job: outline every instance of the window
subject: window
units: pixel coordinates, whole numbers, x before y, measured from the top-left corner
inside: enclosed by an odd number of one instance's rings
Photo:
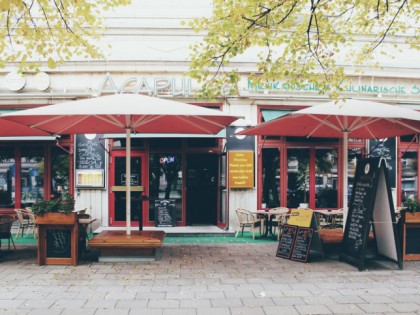
[[[56,198],[60,196],[64,193],[69,193],[69,155],[61,149],[55,147],[51,149],[51,194]]]
[[[337,149],[316,149],[315,152],[316,159],[315,188],[315,208],[337,208],[338,203],[337,200],[337,196],[338,192],[337,187],[337,158]]]
[[[182,163],[181,154],[161,153],[151,153],[149,156],[149,195],[150,199],[149,208],[149,221],[154,221],[154,200],[165,199],[175,199],[176,215],[176,221],[182,221]]]
[[[289,148],[287,151],[287,163],[288,167],[287,172],[287,184],[288,182],[287,191],[287,207],[292,208],[300,207],[299,206],[300,203],[309,203],[309,165],[310,149],[306,148]]]
[[[44,163],[44,150],[37,148],[23,148],[21,152],[21,166],[20,170],[21,194],[21,207],[26,207],[30,206],[38,200],[44,200],[44,179],[45,175],[44,170],[45,170]]]
[[[280,206],[280,151],[276,148],[264,148],[262,151],[262,201],[263,207],[269,208],[278,207]]]
[[[9,208],[15,208],[15,168],[16,168],[14,156],[14,148],[0,148],[0,207]]]

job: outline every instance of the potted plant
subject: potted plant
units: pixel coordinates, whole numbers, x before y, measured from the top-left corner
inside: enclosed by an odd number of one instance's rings
[[[32,210],[36,217],[36,224],[74,224],[77,218],[77,214],[73,212],[74,208],[74,202],[73,197],[69,194],[64,194],[61,198],[48,200],[38,201],[32,205]]]
[[[416,223],[420,223],[420,205],[416,197],[408,197],[403,201],[403,205],[406,211],[405,212],[405,221],[408,222]]]

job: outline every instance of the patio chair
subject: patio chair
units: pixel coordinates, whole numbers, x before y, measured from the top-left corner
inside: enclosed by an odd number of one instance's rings
[[[16,250],[16,247],[14,243],[12,235],[11,230],[13,223],[16,219],[12,216],[4,215],[6,216],[0,216],[0,249],[2,245],[1,240],[3,239],[7,239],[8,241],[8,249],[10,252],[10,241],[11,241],[15,250]]]
[[[30,212],[23,210],[25,209],[15,209],[15,211],[17,218],[19,222],[18,228],[17,230],[15,239],[19,238],[19,234],[20,234],[22,238],[25,230],[26,228],[27,230],[27,235],[32,227],[33,230],[35,226],[35,220],[31,222],[31,220],[28,214]]]
[[[241,230],[242,232],[242,237],[245,228],[249,228],[252,233],[253,237],[254,240],[255,238],[255,229],[259,227],[259,232],[261,236],[262,230],[263,220],[257,218],[257,215],[253,214],[247,210],[243,209],[236,209],[236,211],[239,221],[239,225],[235,236],[236,238]]]
[[[277,229],[277,237],[279,241],[281,234],[281,229],[287,222],[290,216],[290,209],[285,207],[278,207],[271,210],[284,210],[286,214],[276,215],[277,216],[273,219],[273,223]]]

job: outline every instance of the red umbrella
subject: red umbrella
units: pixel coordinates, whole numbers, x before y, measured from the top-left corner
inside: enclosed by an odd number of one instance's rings
[[[55,135],[88,133],[119,133],[126,131],[126,156],[131,157],[131,141],[130,137],[132,132],[147,134],[159,133],[164,134],[178,133],[199,134],[216,134],[234,121],[240,118],[220,111],[174,101],[135,94],[118,94],[62,103],[15,112],[1,116],[5,120],[25,125],[35,129]],[[126,203],[127,235],[130,235],[130,206],[130,181],[126,179]],[[130,179],[130,158],[126,158],[126,178]]]
[[[376,102],[349,99],[347,100],[333,101],[299,110],[278,118],[247,129],[238,133],[240,135],[266,135],[310,137],[343,138],[343,208],[347,209],[347,170],[348,138],[361,139],[370,139],[374,138],[378,139],[398,136],[416,133],[420,133],[420,113],[409,109]]]

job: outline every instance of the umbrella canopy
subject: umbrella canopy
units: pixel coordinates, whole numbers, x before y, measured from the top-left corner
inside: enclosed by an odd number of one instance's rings
[[[118,94],[108,96],[60,103],[11,113],[2,115],[0,119],[29,126],[28,130],[37,130],[55,135],[88,133],[126,133],[126,178],[130,178],[131,133],[158,133],[165,134],[178,133],[201,134],[216,134],[234,121],[240,118],[220,111],[173,101],[136,94]],[[131,212],[130,195],[130,181],[126,180],[126,217],[127,235],[130,235],[130,216]]]
[[[376,102],[349,99],[345,100],[333,101],[299,110],[278,118],[247,129],[238,133],[240,135],[267,135],[313,137],[332,138],[343,138],[343,162],[342,166],[343,172],[343,206],[346,211],[347,207],[347,178],[348,138],[361,139],[370,139],[374,138],[378,139],[411,134],[416,133],[420,133],[420,113],[409,109]]]
[[[11,121],[6,120],[2,120],[0,124],[0,137],[4,137],[29,136],[49,136],[51,135],[43,131],[28,127],[28,126],[24,125]],[[2,117],[1,114],[0,117]]]

